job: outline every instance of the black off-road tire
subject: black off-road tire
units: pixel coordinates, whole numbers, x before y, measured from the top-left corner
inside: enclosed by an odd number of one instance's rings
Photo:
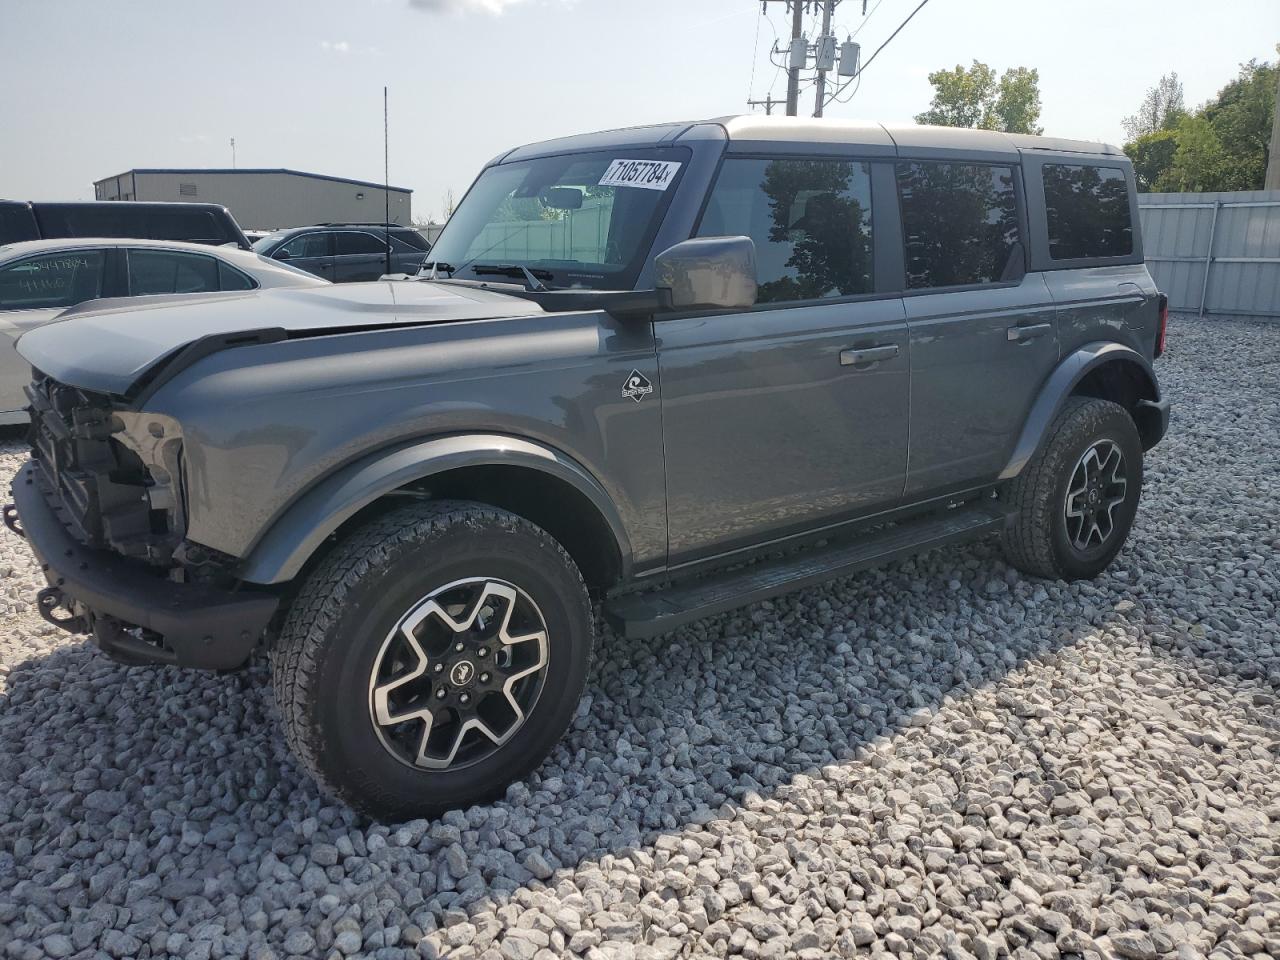
[[[509,783],[523,778],[539,765],[565,731],[578,705],[590,665],[594,639],[590,602],[578,568],[558,542],[536,525],[507,511],[471,502],[435,501],[397,509],[356,530],[308,575],[288,612],[271,657],[274,690],[286,738],[297,758],[327,794],[372,818],[391,821],[434,816],[446,810],[500,797]],[[410,609],[435,590],[467,578],[491,578],[512,584],[534,601],[547,628],[545,677],[522,725],[492,755],[455,769],[426,770],[398,757],[385,744],[372,716],[373,679],[384,645]]]
[[[1106,569],[1124,545],[1136,514],[1142,483],[1142,446],[1135,423],[1123,406],[1101,399],[1073,396],[1067,400],[1050,427],[1044,443],[1019,476],[1011,482],[1001,496],[1015,509],[1014,522],[1002,534],[1002,547],[1009,563],[1024,573],[1048,579],[1074,580],[1091,579]],[[1112,532],[1102,543],[1089,550],[1078,550],[1069,537],[1065,512],[1066,499],[1075,469],[1090,448],[1102,441],[1112,441],[1122,453],[1126,487],[1123,502],[1116,507]]]

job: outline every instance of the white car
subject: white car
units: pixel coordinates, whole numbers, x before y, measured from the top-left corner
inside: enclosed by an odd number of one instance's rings
[[[29,241],[0,246],[0,426],[26,421],[24,388],[31,378],[30,365],[13,349],[18,336],[86,301],[108,298],[249,291],[263,288],[327,286],[329,281],[246,250],[178,242],[112,238],[78,238]]]

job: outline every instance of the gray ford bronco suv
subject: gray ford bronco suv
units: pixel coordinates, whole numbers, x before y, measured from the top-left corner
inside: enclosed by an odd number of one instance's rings
[[[285,733],[300,760],[330,794],[376,817],[406,818],[491,798],[536,767],[566,729],[586,682],[594,642],[593,597],[620,638],[643,636],[911,552],[997,534],[1012,565],[1034,577],[1095,577],[1121,550],[1138,508],[1145,452],[1164,436],[1169,414],[1151,366],[1163,347],[1166,305],[1144,266],[1131,164],[1112,146],[966,130],[742,117],[611,131],[516,148],[484,167],[416,278],[332,287],[90,304],[21,338],[19,350],[30,363],[31,459],[16,476],[5,521],[28,538],[50,581],[37,600],[43,615],[125,661],[230,670],[266,646]]]

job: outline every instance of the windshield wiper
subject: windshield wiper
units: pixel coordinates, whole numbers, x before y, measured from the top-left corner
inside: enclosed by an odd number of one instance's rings
[[[531,269],[522,265],[482,264],[471,264],[471,269],[477,276],[488,275],[506,276],[524,280],[528,291],[545,291],[549,289],[542,281],[551,279],[554,275],[549,271],[542,269]]]

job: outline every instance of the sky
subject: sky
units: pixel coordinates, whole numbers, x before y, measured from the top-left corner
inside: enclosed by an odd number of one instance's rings
[[[790,31],[783,3],[746,0],[344,0],[0,0],[6,92],[0,99],[0,198],[93,199],[92,181],[138,167],[230,167],[232,136],[240,167],[283,167],[380,182],[383,171],[382,87],[390,88],[390,182],[414,189],[414,219],[441,218],[449,190],[459,199],[485,163],[514,145],[578,132],[748,112],[747,97],[785,96],[785,77],[767,59],[774,38]],[[1023,65],[1039,69],[1046,134],[1121,143],[1121,123],[1163,72],[1178,71],[1190,106],[1208,100],[1248,59],[1274,60],[1280,36],[1280,0],[931,0],[870,65],[850,103],[828,106],[827,116],[905,123],[929,105],[928,72],[980,59],[998,70]],[[839,40],[856,31],[865,61],[917,5],[918,0],[868,0],[841,0],[833,23]],[[812,112],[812,89],[802,94],[802,113]]]

